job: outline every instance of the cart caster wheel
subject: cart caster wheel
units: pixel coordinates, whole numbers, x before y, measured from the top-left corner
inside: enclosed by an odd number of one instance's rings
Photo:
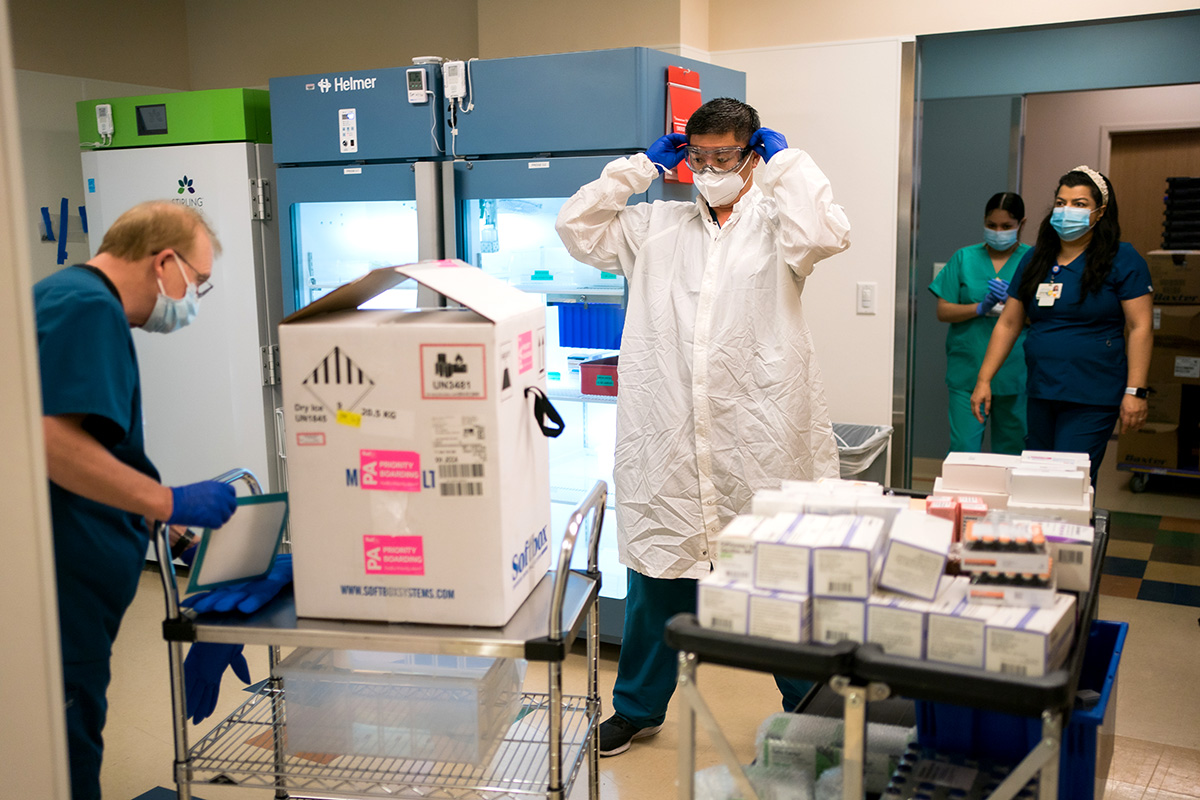
[[[1149,475],[1145,473],[1132,473],[1129,486],[1131,492],[1136,493],[1141,493],[1146,491],[1149,480]]]

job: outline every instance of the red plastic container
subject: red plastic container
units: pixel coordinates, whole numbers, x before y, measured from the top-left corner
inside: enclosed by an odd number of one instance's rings
[[[618,356],[609,356],[580,362],[580,380],[582,394],[609,396],[616,396],[618,392]]]

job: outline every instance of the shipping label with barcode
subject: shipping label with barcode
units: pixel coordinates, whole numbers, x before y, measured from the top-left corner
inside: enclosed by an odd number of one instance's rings
[[[433,444],[437,491],[441,497],[483,497],[486,493],[488,474],[487,432],[480,418],[473,415],[446,415],[432,418],[432,425],[434,437]]]
[[[1060,548],[1058,555],[1058,561],[1059,565],[1078,565],[1083,563],[1084,559],[1083,551]]]

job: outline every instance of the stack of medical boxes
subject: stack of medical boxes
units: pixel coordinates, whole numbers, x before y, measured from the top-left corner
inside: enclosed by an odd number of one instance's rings
[[[1076,626],[1076,601],[1055,589],[1077,591],[1089,589],[1094,528],[1072,520],[1090,521],[1091,503],[1088,459],[1084,455],[1028,452],[1019,457],[952,453],[942,474],[941,496],[928,498],[924,511],[910,509],[908,499],[884,496],[879,485],[845,481],[785,482],[779,490],[757,492],[750,514],[736,518],[714,542],[714,572],[698,586],[698,614],[702,626],[796,643],[876,643],[888,654],[1031,676],[1044,674],[1062,665]]]
[[[1121,432],[1118,443],[1118,463],[1134,467],[1195,470],[1200,466],[1200,251],[1164,250],[1146,254],[1154,289],[1154,305],[1152,313],[1153,349],[1148,375],[1149,405],[1146,423],[1137,431]]]

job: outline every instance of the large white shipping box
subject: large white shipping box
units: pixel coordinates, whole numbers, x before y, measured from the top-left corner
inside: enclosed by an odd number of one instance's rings
[[[459,261],[440,261],[374,270],[287,317],[280,326],[281,355],[297,615],[312,617],[489,626],[505,625],[544,574],[550,562],[548,444],[535,416],[535,391],[545,385],[544,308],[536,299]],[[410,277],[464,307],[417,311],[367,310],[358,307]]]

